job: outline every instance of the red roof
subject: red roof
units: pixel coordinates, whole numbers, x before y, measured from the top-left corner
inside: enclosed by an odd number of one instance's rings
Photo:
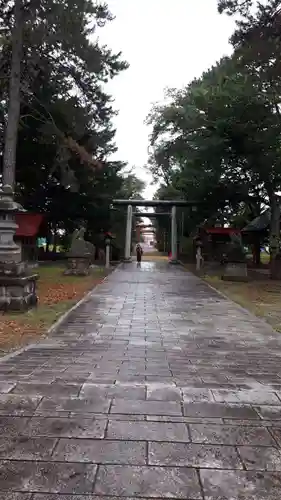
[[[19,237],[33,237],[37,235],[44,216],[40,214],[21,213],[17,213],[15,217],[18,227],[16,230],[16,236]]]
[[[209,234],[219,234],[223,235],[232,234],[241,234],[241,232],[239,229],[231,228],[215,227],[213,228],[204,228],[204,231]]]

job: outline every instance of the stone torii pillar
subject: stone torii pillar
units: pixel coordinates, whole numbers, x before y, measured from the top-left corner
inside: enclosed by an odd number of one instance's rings
[[[125,259],[126,261],[130,261],[131,259],[131,246],[132,226],[132,214],[133,216],[132,209],[132,205],[128,205],[127,208],[127,213],[126,232],[125,251]]]
[[[171,263],[176,263],[178,262],[177,249],[177,227],[176,210],[176,206],[174,205],[172,206],[171,215]]]

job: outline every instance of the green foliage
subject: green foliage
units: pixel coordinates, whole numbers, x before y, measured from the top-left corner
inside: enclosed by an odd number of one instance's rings
[[[280,107],[281,103],[280,28],[281,1],[271,0],[261,3],[250,0],[219,0],[219,11],[232,15],[237,14],[237,28],[231,40],[235,50],[232,58],[224,58],[181,91],[170,91],[167,95],[167,103],[163,106],[153,108],[148,120],[152,126],[150,168],[154,178],[163,183],[158,194],[164,198],[172,192],[182,199],[197,200],[197,212],[191,215],[186,212],[184,234],[190,234],[198,224],[206,223],[227,222],[241,227],[260,213],[262,207],[269,205],[271,209],[271,257],[275,258],[279,250],[280,212],[277,194],[281,187],[281,163],[280,159],[281,129]]]
[[[192,82],[182,91],[175,93],[166,106],[154,109],[150,119],[153,126],[151,145],[153,152],[150,162],[154,176],[164,183],[159,193],[163,198],[172,193],[183,199],[197,201],[197,212],[185,216],[185,233],[190,233],[197,225],[206,221],[210,224],[220,221],[235,221],[239,213],[247,207],[247,211],[258,212],[262,201],[270,200],[281,187],[280,143],[281,123],[271,94],[264,91],[258,74],[249,67],[241,65],[241,55],[234,55],[231,59],[224,58],[214,67],[202,75],[200,79]]]
[[[249,9],[254,5],[252,4],[256,4],[256,0],[218,0],[218,9],[220,13],[224,12],[225,11],[228,15],[232,15],[238,13],[241,15],[246,15],[249,13]]]
[[[106,82],[127,68],[127,63],[122,60],[121,55],[100,44],[96,30],[113,19],[106,4],[98,1],[58,0],[22,0],[24,27],[23,57],[21,63],[21,114],[18,138],[16,176],[16,193],[18,200],[29,210],[47,213],[50,230],[59,228],[71,232],[81,220],[87,221],[88,231],[93,236],[100,231],[111,229],[116,221],[110,210],[112,199],[125,193],[131,196],[128,180],[121,174],[125,166],[123,162],[110,160],[110,155],[117,150],[114,142],[115,130],[111,121],[116,113],[112,105],[112,99],[104,89]],[[0,5],[0,20],[1,34],[0,57],[1,76],[0,83],[0,143],[3,150],[4,133],[8,102],[8,87],[11,59],[11,42],[13,23],[13,2],[1,0]],[[134,185],[133,192],[137,190],[137,178]]]
[[[252,142],[258,142],[257,146],[262,148],[262,160],[264,169],[268,169],[268,175],[264,177],[264,187],[268,196],[271,210],[270,233],[270,240],[272,273],[276,272],[274,262],[280,250],[280,203],[276,192],[280,189],[280,131],[281,117],[280,113],[281,95],[280,74],[281,76],[280,55],[281,42],[280,37],[280,24],[281,4],[280,0],[267,0],[263,2],[247,1],[219,1],[219,8],[221,12],[225,10],[230,14],[238,13],[237,28],[232,38],[232,43],[235,48],[237,57],[241,64],[255,80],[255,90],[258,89],[258,93],[271,113],[271,120],[273,128],[271,133],[270,121],[267,121],[263,130]],[[267,137],[263,145],[261,137],[265,138],[264,132],[267,126]],[[275,134],[275,142],[272,134]]]
[[[125,174],[124,172],[123,179],[121,190],[119,194],[119,198],[122,199],[142,199],[142,193],[145,188],[145,183],[141,180],[134,174],[130,172],[130,173]]]

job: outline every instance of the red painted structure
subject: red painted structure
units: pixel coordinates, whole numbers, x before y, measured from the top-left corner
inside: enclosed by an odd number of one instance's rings
[[[241,230],[239,229],[228,227],[229,228],[219,227],[214,227],[212,228],[203,228],[203,232],[204,231],[208,234],[221,235],[240,234],[241,234]]]
[[[36,237],[39,232],[40,227],[44,219],[44,216],[40,214],[34,214],[23,212],[16,214],[15,218],[18,226],[15,236],[17,238],[32,238]]]
[[[34,261],[38,260],[38,256],[37,237],[39,232],[42,225],[45,220],[45,216],[41,214],[32,213],[24,212],[20,212],[16,214],[15,219],[18,226],[16,230],[15,237],[15,241],[21,246],[22,252],[22,256],[23,260]]]

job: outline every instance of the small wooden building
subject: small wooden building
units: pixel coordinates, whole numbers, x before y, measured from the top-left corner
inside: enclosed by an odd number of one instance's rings
[[[40,214],[24,212],[18,212],[15,217],[17,225],[16,233],[14,238],[16,243],[21,247],[22,251],[22,259],[29,261],[36,261],[38,257],[38,252],[37,239],[40,234],[45,219],[44,215]]]
[[[270,209],[266,209],[261,215],[257,217],[248,224],[242,230],[242,235],[244,240],[252,249],[253,258],[253,262],[254,266],[261,266],[261,245],[268,241],[269,237],[269,230],[271,217],[271,213]]]
[[[195,240],[201,239],[202,245],[202,253],[205,261],[215,261],[219,262],[222,258],[223,254],[225,250],[225,245],[230,242],[230,238],[231,234],[241,235],[241,231],[238,229],[230,227],[200,227]]]

